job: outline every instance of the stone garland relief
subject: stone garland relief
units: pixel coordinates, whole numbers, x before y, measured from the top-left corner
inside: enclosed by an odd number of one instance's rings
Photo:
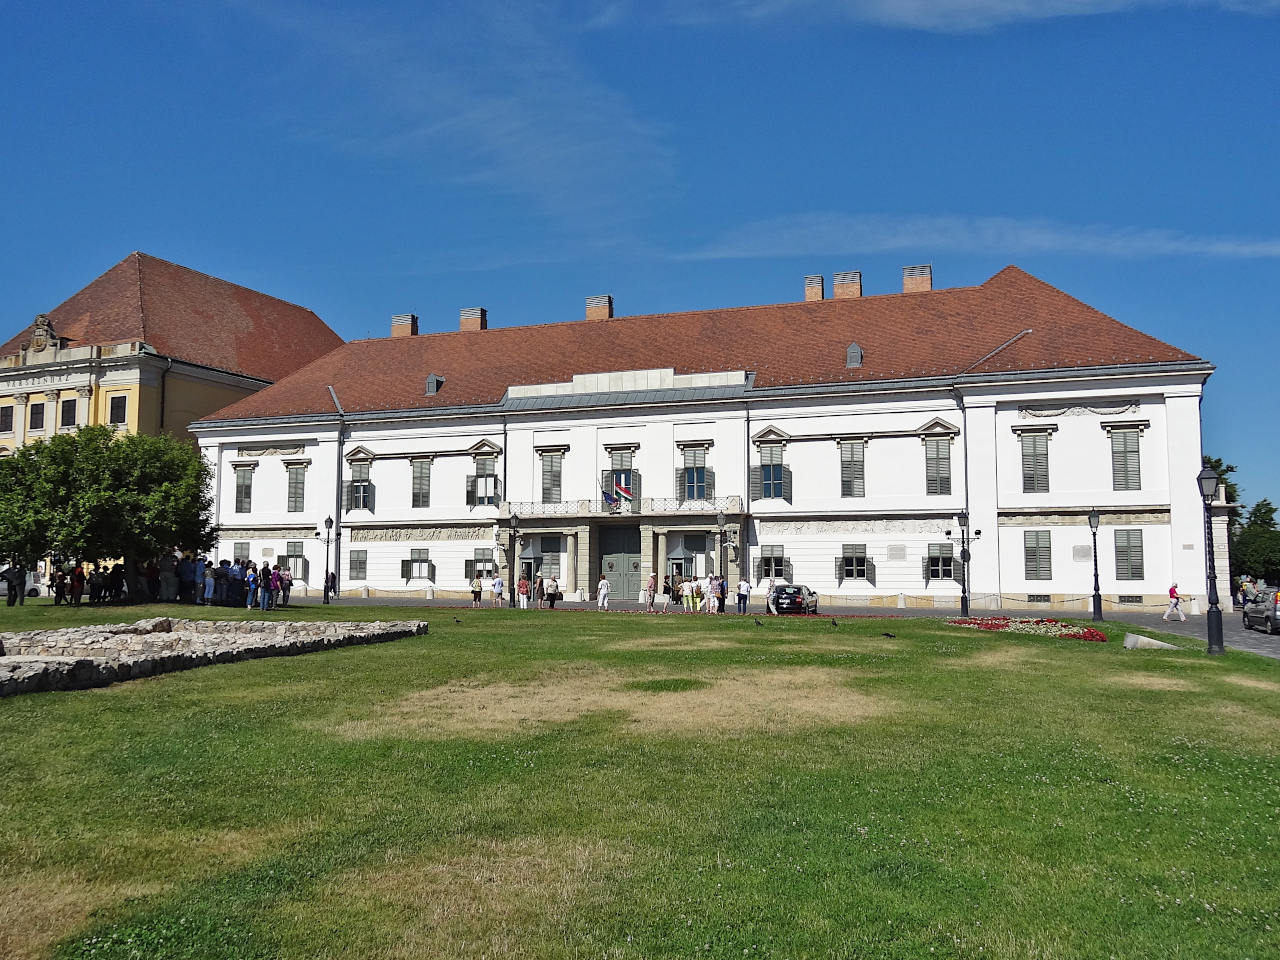
[[[290,456],[301,455],[305,449],[303,443],[289,446],[251,446],[238,448],[237,456],[241,458],[248,458],[266,456]]]
[[[1086,416],[1090,415],[1107,416],[1115,416],[1138,411],[1141,405],[1136,399],[1109,403],[1080,403],[1057,406],[1019,406],[1018,411],[1018,419],[1046,418],[1068,416]]]
[[[494,529],[490,526],[423,526],[421,527],[403,527],[369,528],[349,527],[349,540],[353,542],[451,541],[492,541]]]
[[[953,524],[951,520],[918,518],[900,518],[896,519],[868,519],[809,521],[758,521],[757,540],[765,542],[766,538],[787,536],[796,537],[810,536],[819,537],[830,537],[847,536],[854,532],[872,534],[937,534]]]

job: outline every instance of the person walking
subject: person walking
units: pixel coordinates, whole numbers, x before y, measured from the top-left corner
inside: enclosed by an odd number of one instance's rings
[[[544,579],[540,573],[536,577],[534,588],[534,597],[538,609],[543,609],[546,596],[546,585]]]
[[[520,609],[525,610],[529,609],[529,604],[530,584],[526,574],[522,572],[517,585],[518,604]]]
[[[1176,582],[1171,585],[1169,592],[1170,601],[1169,608],[1163,616],[1161,620],[1169,621],[1172,615],[1176,613],[1179,617],[1181,621],[1185,622],[1187,618],[1180,608],[1180,603],[1183,598],[1177,591],[1177,584]]]
[[[546,585],[546,594],[550,609],[554,609],[556,601],[559,599],[559,586],[557,577],[553,575]]]
[[[725,611],[725,605],[727,597],[727,579],[723,576],[718,576],[716,580],[716,586],[715,593],[717,605],[717,613],[722,615]]]
[[[337,597],[337,571],[330,571],[325,583],[327,593],[332,601],[336,601]]]
[[[691,614],[695,612],[695,592],[696,586],[694,580],[691,578],[685,580],[679,584],[679,589],[682,597],[684,610],[686,614]]]
[[[672,597],[672,587],[669,576],[664,576],[660,601],[663,614],[669,612],[669,607]]]
[[[744,578],[740,578],[737,584],[737,614],[746,614],[751,586],[749,582]]]
[[[597,588],[597,598],[598,610],[603,611],[608,611],[611,586],[605,575],[602,572]]]
[[[775,588],[776,582],[774,576],[770,576],[768,582],[766,600],[766,613],[773,615],[777,615]]]
[[[470,583],[470,589],[472,597],[472,608],[480,608],[482,605],[483,582],[478,574],[475,574]]]
[[[503,607],[503,599],[504,583],[500,574],[495,573],[491,584],[492,598],[492,605],[495,609]]]
[[[289,606],[289,600],[293,582],[292,575],[287,566],[279,570],[280,588],[280,606],[285,607]]]
[[[656,591],[656,572],[650,574],[645,588],[646,610],[649,613],[654,613],[654,606]]]

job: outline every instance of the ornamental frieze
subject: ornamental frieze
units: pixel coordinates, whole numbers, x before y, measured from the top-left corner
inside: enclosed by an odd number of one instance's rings
[[[954,520],[938,518],[851,519],[844,520],[762,520],[757,523],[757,537],[763,543],[767,537],[779,536],[798,537],[810,536],[817,537],[845,536],[855,533],[880,534],[934,534],[953,525]]]
[[[396,542],[419,541],[481,541],[490,542],[493,538],[493,526],[463,526],[425,525],[410,527],[349,528],[349,540],[353,542]]]
[[[1055,406],[1019,406],[1018,415],[1020,419],[1094,415],[1101,416],[1115,416],[1135,412],[1140,408],[1138,400],[1122,400],[1124,401],[1089,403],[1078,403]]]
[[[219,529],[218,534],[221,541],[263,539],[297,540],[315,539],[316,527],[266,528],[236,528],[223,526]]]

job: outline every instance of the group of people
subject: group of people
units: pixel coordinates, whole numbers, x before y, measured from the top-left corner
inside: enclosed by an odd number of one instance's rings
[[[535,604],[538,609],[550,608],[554,609],[556,602],[562,598],[558,578],[553,575],[544,579],[540,573],[531,580],[527,574],[522,572],[516,586],[516,598],[520,609],[529,609]],[[495,573],[489,584],[491,595],[491,604],[495,609],[504,606],[505,584],[500,573]],[[482,598],[485,585],[483,579],[477,575],[470,582],[473,609],[482,607]]]
[[[256,607],[263,611],[288,606],[294,578],[288,568],[265,558],[260,565],[251,560],[238,558],[231,561],[223,559],[219,564],[206,566],[202,598],[200,602],[223,605],[243,603],[247,610]]]
[[[670,576],[665,576],[659,589],[656,573],[651,573],[643,593],[647,612],[668,612],[673,602],[686,613],[724,614],[730,588],[728,578],[714,574],[708,574],[704,577],[677,578],[673,584]],[[740,614],[746,614],[751,585],[744,577],[736,583],[736,611]],[[602,576],[602,584],[607,583]]]

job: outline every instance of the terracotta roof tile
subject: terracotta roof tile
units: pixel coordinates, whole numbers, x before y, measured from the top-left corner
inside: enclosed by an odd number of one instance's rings
[[[427,408],[499,402],[510,385],[566,382],[576,374],[671,367],[679,374],[745,369],[754,371],[756,387],[883,380],[1022,370],[1085,367],[1126,363],[1194,361],[1196,357],[1124,325],[1017,268],[1009,266],[980,286],[915,293],[732,308],[350,342],[277,384],[209,416],[208,420],[281,416],[334,412],[326,387],[333,384],[347,412]],[[846,368],[846,350],[853,341],[863,349],[863,366]],[[424,395],[427,374],[443,375],[446,383],[437,395]],[[996,350],[1024,330],[1031,331],[1002,350]]]
[[[343,340],[311,310],[136,251],[47,314],[56,333],[78,345],[144,341],[166,356],[274,382],[339,346]],[[31,334],[29,326],[0,347],[0,356],[16,353]]]

